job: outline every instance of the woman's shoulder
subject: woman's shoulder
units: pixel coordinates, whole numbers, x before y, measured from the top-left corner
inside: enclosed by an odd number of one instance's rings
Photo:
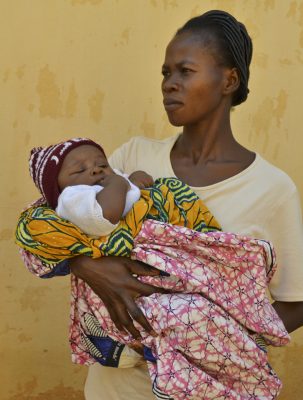
[[[290,195],[295,195],[298,191],[296,185],[290,176],[284,171],[280,168],[264,158],[259,154],[257,154],[253,167],[247,175],[248,181],[251,182],[254,187],[262,192],[272,193],[272,196],[276,197],[276,200],[284,198],[289,198]]]
[[[135,136],[131,138],[126,142],[116,149],[113,153],[114,154],[118,151],[128,151],[132,150],[133,151],[136,149],[140,149],[140,151],[142,147],[147,149],[150,148],[159,148],[167,146],[176,141],[177,134],[169,137],[165,138],[152,138],[144,136]]]
[[[297,190],[296,186],[294,182],[288,174],[283,170],[269,161],[264,158],[259,154],[256,154],[255,167],[252,171],[256,178],[260,180],[260,184],[262,182],[267,185],[271,188],[274,188],[282,194],[293,192]]]
[[[160,157],[168,152],[176,141],[177,135],[166,138],[160,139],[141,136],[137,136],[133,137],[127,142],[116,149],[109,158],[110,165],[124,172],[132,172],[140,167],[142,170],[156,157]]]

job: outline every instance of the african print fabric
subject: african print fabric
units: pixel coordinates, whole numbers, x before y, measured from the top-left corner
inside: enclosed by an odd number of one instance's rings
[[[134,205],[130,211],[120,222],[110,235],[96,239],[86,235],[77,227],[71,223],[62,219],[51,209],[42,205],[28,209],[20,217],[16,231],[16,244],[40,258],[43,263],[53,265],[63,260],[80,255],[84,255],[94,258],[108,255],[123,256],[129,256],[133,246],[133,241],[140,230],[145,219],[152,219],[176,225],[184,226],[202,232],[206,232],[220,229],[219,225],[208,209],[189,186],[174,178],[161,178],[156,180],[152,188],[141,190],[141,198]]]

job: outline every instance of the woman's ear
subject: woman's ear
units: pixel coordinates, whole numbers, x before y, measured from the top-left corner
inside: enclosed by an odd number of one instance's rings
[[[223,92],[225,95],[229,95],[232,94],[237,91],[238,87],[239,89],[240,81],[239,74],[237,68],[233,67],[235,68],[230,69],[226,69],[225,74],[226,74],[225,79],[224,85]]]

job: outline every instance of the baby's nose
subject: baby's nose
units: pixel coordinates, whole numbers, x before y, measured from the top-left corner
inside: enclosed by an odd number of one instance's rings
[[[102,169],[101,166],[96,165],[94,166],[93,166],[92,170],[92,174],[95,175],[100,173]]]

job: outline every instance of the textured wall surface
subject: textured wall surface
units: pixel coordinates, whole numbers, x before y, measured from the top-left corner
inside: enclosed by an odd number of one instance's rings
[[[47,144],[73,136],[85,135],[100,141],[109,152],[132,136],[141,134],[153,137],[164,137],[176,131],[168,123],[162,106],[160,90],[160,72],[166,44],[178,27],[190,17],[210,9],[217,8],[229,11],[246,24],[253,38],[255,50],[250,81],[251,93],[247,102],[232,113],[233,125],[236,135],[243,144],[260,153],[287,172],[295,181],[303,196],[302,165],[302,99],[303,41],[303,1],[270,0],[29,0],[0,0],[0,25],[1,61],[0,65],[1,131],[1,184],[0,201],[1,300],[0,339],[1,375],[0,398],[4,400],[83,400],[82,389],[86,368],[71,365],[68,342],[69,278],[41,280],[26,272],[13,241],[14,226],[20,209],[38,196],[28,173],[27,159],[30,149],[36,145]],[[303,366],[303,329],[293,334],[292,344],[286,348],[272,350],[272,363],[285,382],[280,400],[301,400],[303,396],[302,380]]]

